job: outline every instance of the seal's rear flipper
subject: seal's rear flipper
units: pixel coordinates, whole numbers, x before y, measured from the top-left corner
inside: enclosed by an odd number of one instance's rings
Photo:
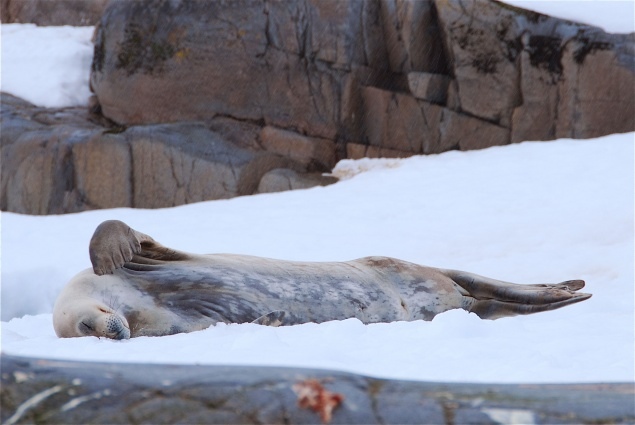
[[[524,315],[557,309],[565,306],[583,301],[591,297],[591,294],[581,293],[575,293],[566,298],[556,301],[543,304],[528,304],[495,300],[477,300],[471,299],[467,310],[476,314],[482,319],[497,319],[503,317],[519,315]]]
[[[283,320],[287,312],[281,310],[277,310],[269,313],[258,318],[250,323],[267,326],[277,327],[283,324]]]
[[[585,286],[585,282],[581,280],[571,280],[556,284],[516,284],[492,279],[466,272],[451,270],[444,271],[458,286],[464,298],[464,309],[475,313],[483,319],[494,319],[502,317],[529,314],[556,309],[588,299],[592,295],[577,292]]]
[[[468,294],[464,294],[464,309],[477,315],[482,319],[497,319],[502,317],[538,313],[545,311],[553,310],[591,298],[591,294],[576,292],[584,287],[584,280],[570,280],[561,283],[553,284],[519,285],[482,278],[476,275],[476,279],[470,279],[469,284],[462,280],[461,285]]]

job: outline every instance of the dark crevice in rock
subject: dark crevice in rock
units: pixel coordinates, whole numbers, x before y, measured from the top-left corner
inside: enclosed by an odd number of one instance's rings
[[[589,37],[583,37],[578,37],[576,41],[581,45],[574,50],[573,57],[574,61],[579,65],[582,65],[587,55],[599,50],[609,50],[614,48],[613,44],[608,42],[598,41],[591,40]]]
[[[93,59],[91,65],[91,73],[102,72],[104,64],[105,56],[105,50],[104,43],[105,45],[104,33],[101,27],[97,26],[95,34],[95,37],[93,53]],[[92,86],[91,89],[92,92]]]
[[[451,76],[454,77],[453,67],[449,59],[447,41],[444,37],[438,15],[437,7],[435,2],[432,2],[430,8],[429,21],[426,27],[426,38],[430,40],[431,45],[430,50],[430,55],[429,68],[423,68],[422,71]]]
[[[526,49],[529,53],[530,61],[531,65],[537,67],[542,68],[550,72],[554,76],[555,82],[562,74],[562,65],[561,61],[562,57],[562,39],[558,37],[538,35],[531,35],[529,38],[528,45]]]
[[[237,122],[252,124],[257,126],[262,127],[266,124],[265,118],[258,118],[256,119],[240,117],[225,113],[215,113],[211,119],[220,118],[225,118],[230,119]]]
[[[367,86],[374,87],[389,91],[400,93],[409,93],[409,91],[407,75],[392,72],[386,69],[372,69],[364,75],[360,81],[360,86]]]

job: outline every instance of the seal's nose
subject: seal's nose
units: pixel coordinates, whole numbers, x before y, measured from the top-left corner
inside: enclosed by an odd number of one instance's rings
[[[109,338],[118,340],[130,338],[130,331],[127,325],[122,318],[115,314],[111,314],[108,318],[106,324],[106,330]]]

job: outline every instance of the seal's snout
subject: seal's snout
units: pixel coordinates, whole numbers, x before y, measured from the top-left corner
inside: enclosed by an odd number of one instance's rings
[[[126,339],[130,339],[130,330],[128,325],[123,318],[115,314],[110,314],[106,320],[105,329],[106,336],[113,339],[119,340]]]

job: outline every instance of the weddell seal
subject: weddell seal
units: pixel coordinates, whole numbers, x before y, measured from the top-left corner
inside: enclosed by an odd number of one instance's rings
[[[427,267],[387,257],[368,257],[346,262],[298,262],[229,254],[199,255],[179,251],[163,246],[148,236],[132,229],[123,222],[112,220],[98,226],[90,242],[89,251],[93,268],[81,272],[68,283],[59,296],[54,307],[53,324],[58,337],[94,336],[121,339],[140,336],[158,336],[202,330],[216,323],[255,323],[275,326],[356,318],[365,323],[423,320],[430,320],[437,314],[453,309],[461,308],[488,319],[547,311],[588,299],[592,295],[575,292],[585,286],[581,279],[555,284],[521,285],[494,280],[466,272]]]

